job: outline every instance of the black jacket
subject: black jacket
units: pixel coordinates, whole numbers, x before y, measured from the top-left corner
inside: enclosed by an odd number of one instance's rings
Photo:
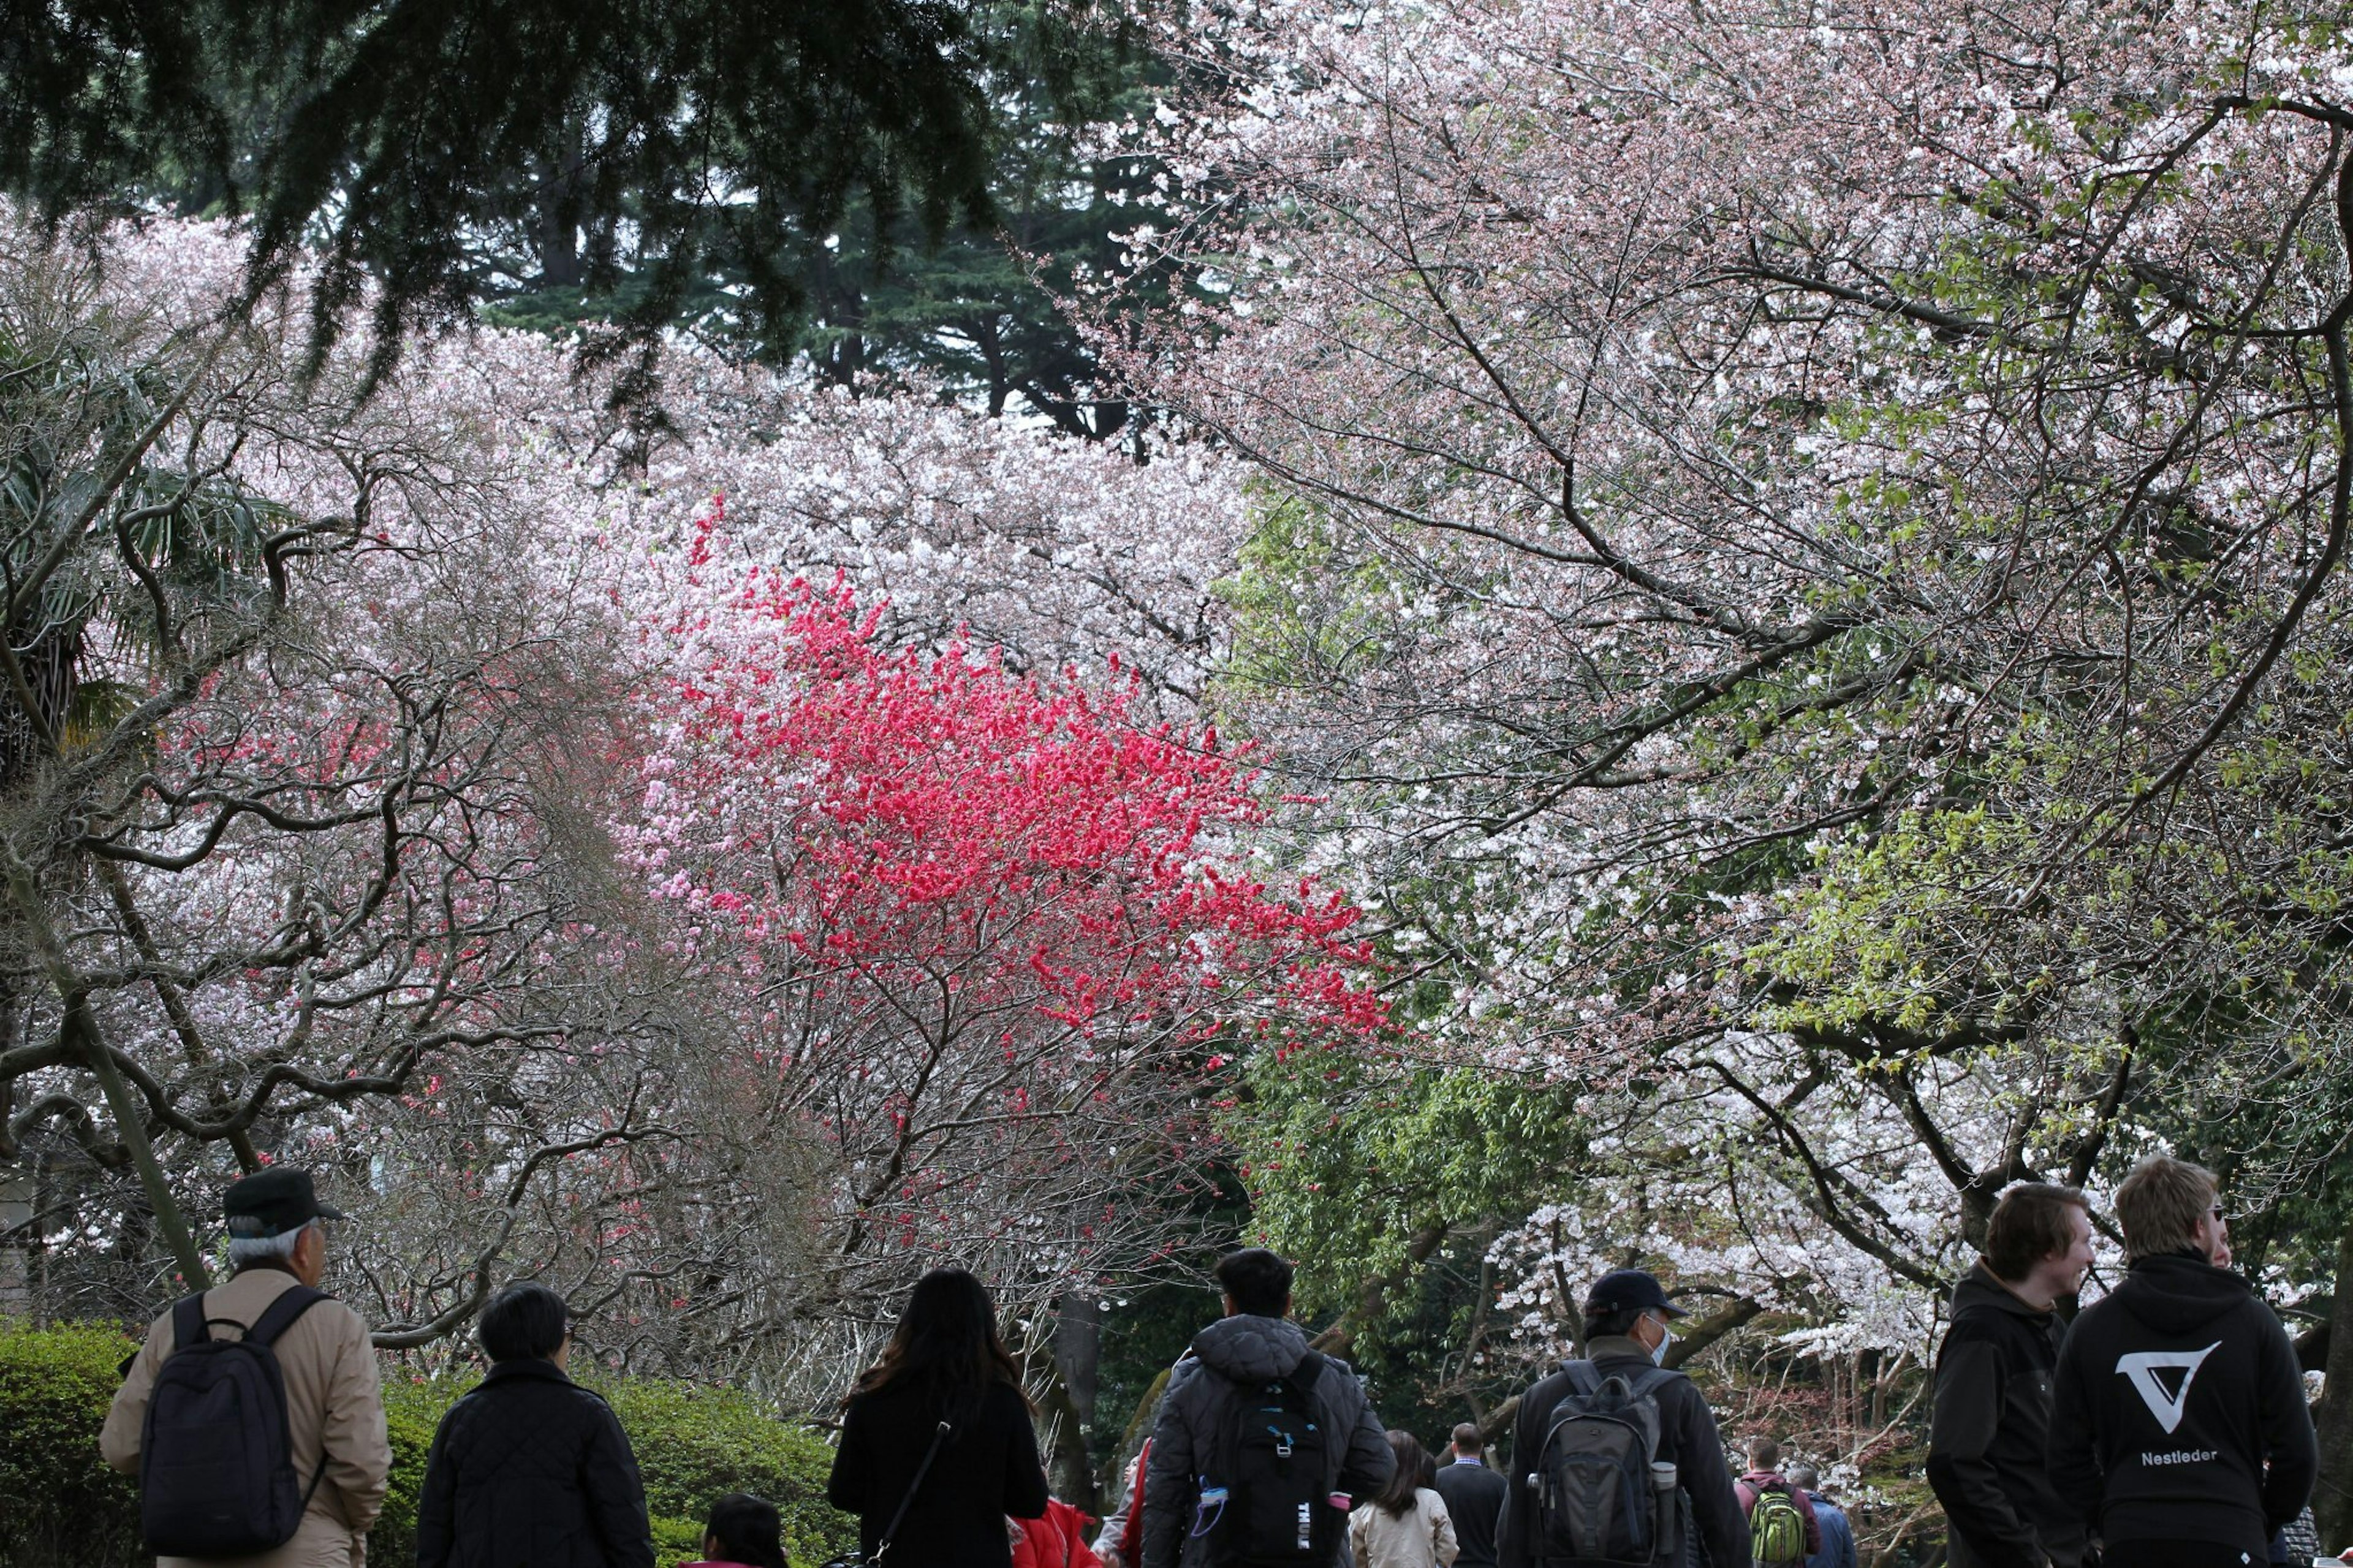
[[[1010,1568],[1006,1517],[1038,1518],[1045,1514],[1049,1493],[1028,1405],[1018,1388],[999,1382],[980,1392],[945,1392],[930,1384],[905,1381],[849,1400],[827,1491],[833,1507],[860,1517],[862,1551],[870,1560],[893,1515],[907,1497],[943,1418],[954,1428],[922,1482],[887,1556],[892,1568]]]
[[[1936,1361],[1926,1476],[1947,1517],[1954,1568],[2032,1565],[2046,1559],[2066,1568],[2080,1562],[2084,1547],[2081,1510],[2064,1502],[2052,1483],[2045,1461],[2055,1365],[2067,1328],[2056,1311],[2037,1311],[2007,1289],[1980,1263],[1970,1269],[1953,1293],[1950,1324]]]
[[[1712,1411],[1695,1385],[1680,1373],[1664,1381],[1653,1393],[1661,1415],[1658,1458],[1677,1465],[1679,1484],[1691,1501],[1697,1539],[1709,1568],[1748,1568],[1750,1535]],[[1556,1407],[1570,1388],[1568,1374],[1563,1370],[1537,1382],[1523,1396],[1514,1420],[1513,1457],[1506,1467],[1507,1500],[1499,1532],[1498,1559],[1501,1568],[1532,1568],[1534,1558],[1525,1467],[1535,1463]],[[1592,1340],[1588,1352],[1598,1373],[1632,1378],[1653,1366],[1649,1352],[1631,1338],[1607,1336]]]
[[[2264,1562],[2273,1532],[2294,1520],[2308,1499],[2316,1470],[2316,1447],[2295,1352],[2282,1324],[2242,1278],[2186,1251],[2135,1260],[2118,1289],[2078,1316],[2059,1358],[2049,1453],[2050,1476],[2060,1494],[2084,1505],[2086,1520],[2107,1541],[2187,1541],[2234,1546]]]
[[[654,1555],[639,1471],[620,1425],[602,1397],[574,1384],[552,1363],[533,1359],[497,1363],[480,1384],[443,1415],[428,1455],[417,1524],[417,1568],[507,1568],[527,1562],[533,1568],[652,1568]]]
[[[1460,1547],[1454,1568],[1495,1568],[1498,1525],[1507,1487],[1501,1474],[1476,1462],[1453,1462],[1439,1467],[1434,1486],[1446,1504]]]
[[[1311,1347],[1303,1329],[1285,1319],[1238,1313],[1212,1324],[1197,1336],[1191,1350],[1174,1367],[1155,1416],[1145,1479],[1145,1516],[1141,1568],[1205,1568],[1212,1540],[1193,1532],[1202,1476],[1222,1479],[1227,1473],[1225,1452],[1231,1403],[1246,1385],[1261,1384],[1293,1373]],[[1328,1357],[1312,1392],[1325,1432],[1345,1436],[1327,1452],[1327,1489],[1363,1501],[1377,1493],[1395,1471],[1395,1456],[1356,1375],[1345,1362]]]

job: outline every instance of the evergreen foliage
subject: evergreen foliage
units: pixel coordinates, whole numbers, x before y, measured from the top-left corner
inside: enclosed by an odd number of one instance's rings
[[[522,225],[540,231],[546,283],[617,295],[627,279],[624,323],[639,337],[672,321],[692,295],[723,276],[761,337],[786,340],[807,294],[796,258],[866,193],[883,252],[910,226],[933,238],[991,213],[990,45],[959,0],[831,0],[744,7],[714,0],[649,5],[624,0],[329,0],[258,7],[230,0],[9,1],[0,6],[0,187],[30,199],[47,217],[119,210],[159,198],[253,216],[248,289],[256,292],[290,273],[305,244],[317,246],[320,280],[312,295],[314,354],[365,300],[385,366],[406,333],[459,320],[476,301],[482,238]]]

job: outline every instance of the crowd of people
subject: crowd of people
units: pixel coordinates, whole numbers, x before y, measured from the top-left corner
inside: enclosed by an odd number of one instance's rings
[[[1752,1436],[1736,1475],[1708,1400],[1668,1359],[1682,1309],[1650,1272],[1616,1268],[1584,1293],[1585,1352],[1520,1391],[1500,1464],[1480,1426],[1454,1426],[1439,1462],[1410,1431],[1383,1428],[1359,1377],[1291,1319],[1293,1266],[1269,1250],[1244,1247],[1218,1264],[1224,1310],[1173,1368],[1117,1509],[1100,1525],[1050,1493],[1021,1379],[982,1281],[950,1267],[917,1282],[883,1353],[848,1394],[827,1496],[859,1522],[860,1560],[874,1568],[1858,1568],[1853,1530],[1810,1466],[1787,1465],[1773,1436]],[[2158,1155],[2137,1165],[2114,1197],[2128,1267],[2113,1290],[2070,1320],[2069,1306],[2094,1259],[2091,1208],[2080,1191],[2036,1183],[2013,1186],[1992,1211],[1981,1258],[1957,1288],[1936,1370],[1927,1478],[1947,1516],[1955,1568],[2242,1568],[2313,1561],[2308,1504],[2318,1458],[2301,1373],[2283,1325],[2235,1271],[2214,1178],[2194,1164]],[[142,1528],[164,1564],[231,1562],[255,1568],[359,1568],[392,1473],[375,1357],[358,1315],[322,1292],[328,1207],[305,1173],[279,1167],[240,1180],[226,1198],[232,1278],[158,1318],[127,1371],[100,1436],[106,1460],[141,1477]],[[566,1375],[572,1330],[565,1301],[546,1287],[522,1282],[489,1300],[478,1329],[489,1372],[443,1418],[429,1451],[417,1522],[418,1568],[652,1568],[654,1553],[642,1483],[627,1436],[605,1402]],[[733,1493],[712,1504],[702,1548],[707,1565],[785,1568],[780,1514],[770,1501]]]

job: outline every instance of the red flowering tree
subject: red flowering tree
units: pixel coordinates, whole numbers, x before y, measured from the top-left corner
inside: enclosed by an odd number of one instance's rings
[[[824,590],[756,568],[725,606],[676,626],[674,696],[625,847],[664,905],[670,953],[742,1037],[729,1090],[771,1152],[789,1145],[814,1158],[767,1162],[800,1174],[826,1252],[819,1268],[832,1299],[847,1306],[899,1287],[912,1269],[948,1254],[1044,1290],[1150,1256],[1181,1172],[1198,1158],[1208,1075],[1238,1051],[1366,1043],[1385,1026],[1349,903],[1303,882],[1278,891],[1252,874],[1240,847],[1261,819],[1250,771],[1211,731],[1140,723],[1131,714],[1134,683],[1020,675],[960,644],[934,654],[886,647],[846,585]]]

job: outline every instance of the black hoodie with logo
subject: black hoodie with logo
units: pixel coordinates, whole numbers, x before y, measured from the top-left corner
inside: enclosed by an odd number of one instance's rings
[[[2106,1542],[2168,1540],[2230,1544],[2266,1562],[2272,1533],[2295,1518],[2308,1498],[2316,1472],[2316,1446],[2295,1352],[2280,1321],[2242,1278],[2189,1250],[2136,1260],[2116,1290],[2079,1315],[2059,1357],[2049,1451],[2051,1480]]]

